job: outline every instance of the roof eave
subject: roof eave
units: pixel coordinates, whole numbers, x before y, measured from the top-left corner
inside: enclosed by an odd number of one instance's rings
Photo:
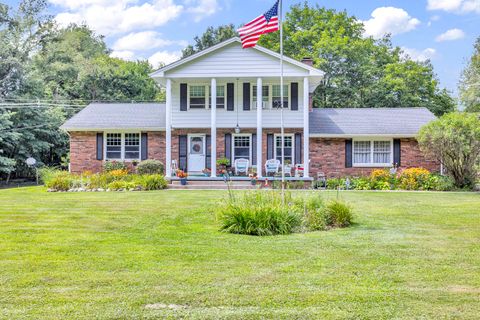
[[[415,138],[417,134],[394,134],[384,133],[378,134],[380,133],[366,134],[335,134],[315,133],[310,133],[309,137],[318,138],[373,138],[377,137],[392,138]]]

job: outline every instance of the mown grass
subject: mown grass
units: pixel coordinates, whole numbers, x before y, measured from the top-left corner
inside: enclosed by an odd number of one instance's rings
[[[340,196],[353,205],[355,224],[349,228],[284,236],[256,237],[222,233],[211,209],[225,194],[218,191],[172,191],[117,193],[46,193],[43,188],[0,189],[0,317],[11,319],[89,319],[174,318],[179,317],[203,319],[311,318],[352,319],[477,319],[480,312],[480,195],[471,193],[419,193],[343,192]],[[322,192],[327,200],[336,196],[336,192]]]

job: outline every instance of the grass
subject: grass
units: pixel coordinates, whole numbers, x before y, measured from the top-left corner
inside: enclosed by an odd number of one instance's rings
[[[218,232],[219,224],[210,210],[222,195],[217,191],[172,191],[117,193],[46,193],[43,188],[31,187],[0,191],[0,317],[7,319],[125,319],[138,318],[255,319],[259,318],[292,319],[322,318],[327,319],[477,319],[480,312],[480,195],[471,193],[423,193],[343,192],[340,196],[353,205],[355,225],[345,229],[270,237],[253,237]],[[335,197],[335,192],[322,192],[327,200]]]

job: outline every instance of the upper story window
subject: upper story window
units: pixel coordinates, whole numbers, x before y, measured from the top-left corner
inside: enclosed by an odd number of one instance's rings
[[[106,133],[105,156],[105,160],[140,160],[140,133]]]
[[[263,86],[262,87],[262,105],[263,109],[265,109],[269,107],[269,86],[267,85]],[[254,85],[252,87],[252,108],[255,109],[257,108],[257,87],[258,86]]]
[[[290,164],[294,164],[294,142],[293,135],[284,135],[284,158],[286,163],[290,161]],[[281,162],[282,162],[282,152],[281,147],[282,145],[281,140],[281,135],[275,135],[275,158]]]
[[[275,108],[279,108],[281,105],[281,89],[280,91],[281,86],[279,85],[272,85],[272,106]],[[289,105],[289,94],[288,85],[284,85],[283,94],[283,102],[284,100],[283,107],[288,109]]]
[[[206,104],[206,87],[203,85],[193,85],[189,87],[189,104],[190,108],[205,108]]]
[[[216,93],[217,97],[216,101],[216,105],[217,109],[220,109],[225,108],[225,86],[217,86]],[[209,95],[209,106],[211,109],[211,98]],[[209,94],[211,91],[211,86],[209,86]]]
[[[393,156],[393,145],[391,140],[358,140],[353,142],[353,166],[390,166],[392,162]]]

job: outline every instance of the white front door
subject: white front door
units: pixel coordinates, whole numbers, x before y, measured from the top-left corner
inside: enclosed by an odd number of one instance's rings
[[[205,149],[206,135],[192,135],[194,134],[188,136],[188,172],[201,172],[205,169],[205,165],[206,157]]]

